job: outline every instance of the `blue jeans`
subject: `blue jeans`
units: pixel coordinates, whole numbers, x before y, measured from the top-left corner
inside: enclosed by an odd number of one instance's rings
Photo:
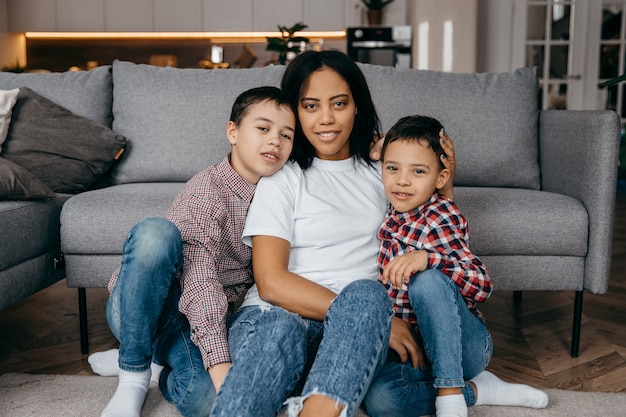
[[[152,360],[164,366],[160,379],[160,387],[166,399],[175,405],[183,416],[205,416],[209,415],[216,393],[210,377],[203,364],[200,352],[190,339],[190,328],[186,318],[178,309],[180,286],[175,278],[183,263],[182,238],[176,226],[165,218],[148,218],[137,224],[129,233],[123,247],[123,255],[119,277],[107,303],[107,319],[112,332],[120,342],[119,353],[119,368],[128,371],[140,371],[148,369]]]
[[[280,307],[243,306],[235,315],[229,329],[229,342],[233,364],[217,397],[212,416],[230,417],[234,416],[275,417],[288,397],[295,395],[301,396],[290,400],[289,414],[294,415],[299,411],[302,401],[312,394],[323,394],[337,401],[344,409],[344,415],[352,416],[358,408],[369,385],[384,362],[388,344],[392,315],[392,306],[384,287],[376,281],[358,280],[348,285],[333,301],[323,322],[303,318]]]
[[[437,388],[454,387],[461,387],[468,407],[476,403],[476,395],[469,381],[485,369],[491,358],[493,349],[492,340],[483,320],[471,313],[462,297],[458,288],[450,278],[437,270],[430,269],[414,275],[409,282],[409,299],[416,316],[427,359],[427,363],[423,370],[413,368],[410,363],[401,363],[390,355],[383,369],[372,384],[365,398],[366,410],[371,417],[402,416],[421,416],[435,413],[435,399],[437,395]]]

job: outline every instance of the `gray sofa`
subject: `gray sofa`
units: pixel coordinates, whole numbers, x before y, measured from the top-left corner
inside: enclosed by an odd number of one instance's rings
[[[469,221],[472,248],[488,266],[496,290],[530,291],[567,290],[575,291],[572,355],[577,357],[583,292],[602,293],[607,290],[610,264],[612,224],[617,169],[620,123],[617,113],[610,111],[540,111],[537,106],[538,84],[534,69],[521,69],[511,73],[485,74],[455,74],[363,65],[385,131],[401,116],[420,113],[439,118],[454,141],[459,163],[455,179],[455,199]],[[53,261],[63,254],[68,287],[78,288],[81,316],[81,350],[87,352],[86,288],[105,287],[112,271],[119,265],[123,240],[131,226],[146,216],[161,216],[184,182],[196,172],[221,159],[229,149],[224,132],[232,102],[238,93],[250,87],[265,84],[278,85],[284,68],[279,66],[248,69],[207,70],[162,68],[116,61],[113,65],[82,73],[0,75],[0,89],[27,86],[79,114],[102,122],[127,139],[126,153],[96,189],[43,202],[0,202],[0,232],[3,236],[0,289],[4,306],[50,284],[64,272],[55,270]],[[26,290],[16,291],[17,283],[29,283]]]

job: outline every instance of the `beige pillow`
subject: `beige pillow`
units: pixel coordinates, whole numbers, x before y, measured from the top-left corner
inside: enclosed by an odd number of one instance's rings
[[[6,139],[9,127],[11,121],[12,109],[16,102],[19,89],[13,89],[11,90],[0,90],[0,153],[2,150],[2,146]]]

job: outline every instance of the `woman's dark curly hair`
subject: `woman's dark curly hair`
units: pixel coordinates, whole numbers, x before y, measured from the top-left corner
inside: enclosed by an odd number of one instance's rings
[[[327,68],[337,72],[348,84],[358,111],[355,117],[354,125],[349,140],[350,155],[355,155],[371,164],[372,162],[369,153],[374,138],[379,136],[381,128],[380,121],[375,109],[367,83],[363,74],[352,58],[339,51],[327,50],[323,51],[307,51],[294,58],[286,68],[282,78],[281,87],[297,115],[299,103],[307,89],[310,76],[316,71]],[[308,168],[316,155],[316,150],[306,138],[298,119],[296,129],[293,149],[290,159],[297,162],[303,170]]]

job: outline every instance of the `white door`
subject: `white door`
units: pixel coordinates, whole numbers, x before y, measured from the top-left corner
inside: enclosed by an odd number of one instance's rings
[[[626,117],[626,107],[625,86],[623,82],[613,86],[604,88],[598,88],[597,84],[612,78],[623,75],[626,71],[626,22],[625,18],[626,0],[604,0],[597,2],[595,14],[597,15],[597,40],[594,52],[596,65],[595,83],[589,86],[589,95],[595,98],[597,109],[609,109],[617,111],[621,116],[624,123]]]
[[[513,47],[512,58],[514,68],[536,66],[540,79],[540,100],[542,109],[585,109],[588,105],[585,101],[585,86],[587,82],[586,72],[587,54],[588,17],[590,13],[590,0],[515,0],[514,7]]]
[[[542,109],[559,109],[582,110],[609,109],[617,111],[626,123],[626,82],[605,88],[597,87],[600,83],[626,73],[626,0],[514,0],[512,68],[538,66],[541,86],[540,98]]]

